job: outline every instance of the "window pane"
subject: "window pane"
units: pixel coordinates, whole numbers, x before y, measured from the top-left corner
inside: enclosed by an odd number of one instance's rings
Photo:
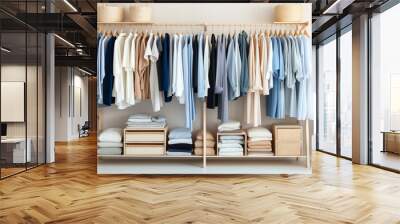
[[[352,156],[352,32],[350,31],[340,36],[340,61],[341,67],[340,88],[340,108],[341,130],[341,155],[351,158]]]
[[[400,133],[389,133],[386,140],[382,132],[400,131],[400,105],[399,101],[400,89],[400,64],[398,59],[398,55],[400,51],[400,45],[398,39],[398,30],[392,28],[398,26],[397,24],[400,19],[400,5],[397,5],[392,8],[380,14],[375,15],[372,20],[372,66],[371,89],[372,87],[371,106],[372,161],[375,164],[393,169],[400,170]]]
[[[335,40],[319,47],[319,81],[318,92],[319,90],[318,99],[318,112],[319,116],[318,123],[318,145],[319,149],[327,152],[336,153],[336,42]]]

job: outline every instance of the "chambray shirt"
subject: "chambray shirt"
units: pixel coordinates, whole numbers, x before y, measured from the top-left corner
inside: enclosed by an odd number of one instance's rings
[[[277,118],[282,119],[286,118],[285,117],[285,89],[284,91],[285,86],[284,82],[285,76],[285,55],[287,55],[287,43],[285,39],[284,38],[280,38],[281,49],[280,56],[280,66],[279,70],[280,72],[278,86],[280,83],[280,88],[279,90],[277,112]]]
[[[231,100],[235,99],[240,96],[240,80],[241,64],[239,52],[238,47],[237,36],[235,36],[230,43],[228,49],[226,65],[228,81],[228,99]]]
[[[226,68],[226,42],[227,42],[226,38],[222,35],[218,37],[218,42],[217,65],[217,76],[215,88],[216,89],[216,93],[219,93],[218,100],[218,117],[223,123],[229,120],[228,96],[228,82]]]
[[[311,48],[309,39],[303,36],[297,38],[298,44],[299,42],[300,48],[302,58],[301,65],[303,72],[302,71],[302,76],[300,76],[296,79],[299,81],[299,93],[297,109],[297,117],[299,120],[303,120],[308,118],[308,115],[309,111],[307,111],[308,105],[308,96],[307,91],[308,87],[308,83],[310,75],[310,60],[311,54],[309,49]]]
[[[98,76],[97,83],[97,102],[98,104],[102,104],[103,103],[102,96],[102,87],[101,80],[100,76],[103,64],[102,65],[101,60],[104,48],[103,47],[103,42],[105,38],[105,36],[101,36],[99,40],[98,39],[97,57],[97,72]]]
[[[267,116],[271,117],[272,118],[277,118],[278,104],[278,99],[281,87],[281,80],[283,80],[284,76],[283,68],[283,64],[282,47],[280,39],[272,36],[271,40],[273,51],[272,65],[274,84],[272,90],[272,91],[269,96],[268,94],[267,101],[267,106],[266,110],[267,112]]]
[[[242,31],[243,32],[239,34],[239,41],[238,39],[240,53],[241,63],[240,83],[240,95],[242,96],[247,95],[248,88],[249,84],[249,80],[248,67],[248,47],[247,38],[248,36],[246,32]]]
[[[185,107],[186,121],[186,128],[192,129],[193,122],[195,118],[196,114],[195,110],[193,90],[192,85],[193,61],[192,36],[187,36],[183,37],[183,41],[184,39],[182,55],[183,61],[184,86]]]

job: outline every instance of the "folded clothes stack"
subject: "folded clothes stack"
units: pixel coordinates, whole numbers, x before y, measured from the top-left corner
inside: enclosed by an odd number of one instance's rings
[[[152,116],[145,114],[135,114],[129,116],[127,123],[126,123],[128,128],[162,128],[166,127],[166,120],[164,117],[158,116]]]
[[[222,133],[227,132],[229,132],[229,135],[221,135],[218,141],[218,146],[219,156],[243,156],[243,153],[244,137],[242,133],[239,133],[240,127],[241,127],[240,122],[236,121],[228,121],[218,126],[218,131]],[[236,134],[234,132],[239,132]]]
[[[123,148],[122,139],[122,130],[118,128],[111,128],[103,130],[98,136],[98,138],[97,149],[98,155],[121,155],[122,153],[122,146]]]
[[[243,152],[244,136],[242,135],[223,135],[225,136],[220,136],[218,145],[219,155],[220,156],[243,156]]]
[[[241,122],[235,121],[227,121],[229,122],[225,122],[218,126],[218,131],[221,132],[232,131],[239,130],[241,126],[240,123]]]
[[[215,155],[215,139],[211,132],[206,132],[206,155],[209,156]],[[203,130],[200,130],[197,134],[196,136],[194,152],[195,155],[203,155]]]
[[[272,134],[268,129],[260,127],[257,127],[253,128],[249,128],[247,131],[248,138],[247,145],[248,156],[258,156],[273,155],[272,148]]]
[[[167,155],[172,156],[188,156],[192,155],[193,148],[193,144],[191,130],[187,128],[175,128],[170,131],[168,137],[169,137],[168,144]]]

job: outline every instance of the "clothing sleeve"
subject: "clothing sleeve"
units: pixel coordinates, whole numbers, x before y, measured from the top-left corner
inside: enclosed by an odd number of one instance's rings
[[[152,54],[152,47],[153,39],[152,34],[147,42],[145,50],[144,57],[147,60],[149,60]]]
[[[210,58],[209,49],[209,39],[207,34],[205,37],[204,58],[203,57],[204,65],[203,71],[204,69],[205,86],[205,96],[207,96],[208,88],[210,87],[208,75],[209,71],[209,56]]]
[[[136,42],[137,34],[135,34],[132,40],[131,44],[130,61],[132,70],[135,71],[136,67],[136,59],[135,61],[136,55]]]

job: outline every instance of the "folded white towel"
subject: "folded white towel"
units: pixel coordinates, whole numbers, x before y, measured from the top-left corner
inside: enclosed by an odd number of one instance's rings
[[[193,144],[193,142],[191,138],[188,139],[186,138],[182,139],[170,139],[168,142],[169,146],[171,144]]]
[[[173,152],[167,151],[167,155],[170,156],[190,156],[193,154],[190,152]]]
[[[103,130],[98,136],[98,141],[103,142],[121,142],[122,140],[122,129],[118,128],[110,128]]]
[[[221,148],[220,147],[219,152],[243,152],[243,148]]]
[[[237,143],[219,143],[218,146],[218,148],[242,148],[242,145]]]
[[[244,144],[244,141],[242,140],[233,139],[231,140],[227,139],[229,140],[222,139],[218,142],[223,143],[233,143],[240,144]]]
[[[218,131],[222,131],[220,132],[227,131],[232,131],[240,129],[240,122],[238,121],[229,121],[227,122],[226,122],[218,126]]]
[[[268,129],[261,127],[252,127],[254,128],[249,128],[247,131],[248,138],[249,137],[268,137],[272,138],[272,134]]]
[[[264,141],[272,141],[272,137],[250,137],[252,138],[248,138],[248,142]]]
[[[219,156],[243,156],[243,152],[221,152],[220,151]]]
[[[98,148],[106,148],[123,147],[123,144],[120,142],[98,142],[97,145]]]
[[[121,155],[122,153],[122,148],[99,148],[97,151],[98,155]]]
[[[151,120],[151,116],[147,114],[132,114],[134,115],[129,115],[129,118],[138,119],[145,119],[150,118]]]
[[[220,136],[220,139],[223,140],[243,140],[244,138],[244,136],[242,135],[223,135],[225,136]]]

